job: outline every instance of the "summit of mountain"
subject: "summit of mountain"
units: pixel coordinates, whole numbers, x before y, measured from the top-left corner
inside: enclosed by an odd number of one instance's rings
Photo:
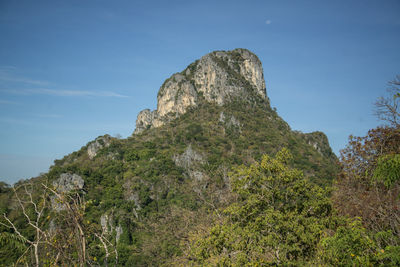
[[[186,69],[179,73],[175,73],[164,82],[159,90],[157,98],[157,109],[153,111],[146,109],[140,112],[137,118],[135,133],[139,133],[148,128],[158,127],[175,118],[185,113],[189,108],[198,106],[201,99],[221,106],[239,98],[248,102],[261,101],[268,102],[262,66],[261,62],[256,55],[246,49],[241,48],[228,51],[215,51],[207,54],[189,65]]]

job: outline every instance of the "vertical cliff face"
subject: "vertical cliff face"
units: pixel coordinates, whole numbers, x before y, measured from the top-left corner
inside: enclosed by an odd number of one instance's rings
[[[247,96],[253,89],[261,98],[266,98],[266,91],[262,65],[256,55],[245,49],[236,49],[232,51],[224,52],[219,51],[211,53],[201,58],[196,67],[194,75],[194,82],[199,92],[202,92],[206,100],[222,105],[231,100],[232,97],[241,96]]]
[[[256,97],[268,102],[263,74],[262,64],[256,55],[245,49],[236,49],[231,51],[218,51],[210,53],[188,66],[185,70],[180,73],[176,73],[166,80],[159,90],[157,100],[157,109],[153,111],[147,109],[140,112],[137,118],[135,133],[139,133],[146,129],[160,126],[171,119],[175,118],[187,111],[188,107],[196,106],[201,98],[209,102],[215,103],[222,106],[236,98],[253,102]]]

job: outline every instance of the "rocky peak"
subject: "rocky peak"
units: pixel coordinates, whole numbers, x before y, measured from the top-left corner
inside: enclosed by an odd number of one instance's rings
[[[200,98],[204,98],[205,101],[222,105],[238,98],[249,101],[254,101],[254,97],[258,97],[268,102],[263,74],[262,64],[256,55],[245,49],[235,49],[231,51],[216,51],[208,54],[191,64],[183,72],[174,74],[166,80],[159,90],[157,100],[157,109],[153,111],[146,109],[140,112],[137,118],[135,133],[139,133],[148,128],[157,127],[162,125],[166,122],[186,112],[188,108],[198,105]]]

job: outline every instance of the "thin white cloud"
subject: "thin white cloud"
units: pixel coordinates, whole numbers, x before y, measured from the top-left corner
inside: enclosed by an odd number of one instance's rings
[[[123,95],[115,92],[107,91],[97,91],[75,90],[62,90],[42,88],[38,88],[36,89],[0,89],[0,92],[23,95],[48,95],[52,96],[71,97],[109,97],[126,98],[130,96]]]
[[[33,85],[42,86],[48,85],[50,84],[48,81],[36,80],[18,76],[15,75],[10,73],[9,71],[17,68],[10,66],[2,66],[4,67],[0,67],[0,81],[11,82],[17,83],[21,83]]]
[[[0,117],[0,124],[10,124],[14,125],[33,126],[37,126],[39,122],[41,126],[44,127],[49,125],[47,120],[45,119],[58,119],[63,118],[63,116],[58,114],[27,114],[25,119],[24,117],[24,119],[12,117]],[[32,120],[32,118],[39,118],[40,122],[36,121],[38,120]]]
[[[273,22],[271,20],[267,20],[266,19],[265,24],[269,25]]]
[[[129,96],[122,95],[114,92],[106,91],[96,91],[76,90],[66,90],[46,89],[30,89],[26,91],[31,94],[41,94],[45,95],[62,96],[81,96],[102,97],[117,97],[124,98]]]
[[[17,68],[12,66],[0,66],[0,81],[24,84],[26,84],[20,87],[28,87],[25,85],[31,85],[31,87],[40,87],[38,88],[10,89],[0,89],[0,92],[12,94],[23,95],[48,95],[55,96],[88,97],[110,97],[125,98],[129,96],[120,94],[116,92],[108,91],[99,91],[77,90],[71,90],[53,89],[43,88],[51,86],[55,88],[55,85],[47,81],[37,80],[32,79],[13,74]]]

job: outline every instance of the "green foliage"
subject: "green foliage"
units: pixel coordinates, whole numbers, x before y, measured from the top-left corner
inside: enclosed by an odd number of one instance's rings
[[[399,242],[394,240],[396,238],[391,231],[384,231],[374,234],[363,226],[361,220],[356,218],[357,219],[346,219],[344,224],[338,227],[335,233],[322,239],[319,246],[318,257],[319,261],[334,266],[399,266],[400,262],[400,246],[391,244]]]
[[[190,142],[191,140],[196,141],[202,141],[204,140],[203,133],[203,129],[201,125],[197,123],[190,123],[186,128],[185,135],[185,139]]]
[[[138,155],[137,151],[133,150],[128,150],[130,151],[125,152],[124,157],[125,160],[129,162],[136,161],[140,159],[139,155]]]
[[[349,265],[372,265],[399,266],[400,262],[399,252],[400,248],[400,212],[399,208],[400,202],[398,195],[400,187],[400,131],[398,121],[398,106],[396,94],[399,90],[397,80],[391,83],[395,87],[389,98],[380,98],[376,103],[376,115],[384,121],[388,122],[391,126],[383,126],[368,130],[368,135],[359,137],[350,136],[348,145],[341,152],[340,164],[342,171],[336,182],[333,197],[334,202],[340,214],[353,218],[353,223],[340,227],[336,233],[324,240],[322,252],[326,260],[332,264]]]
[[[376,258],[380,265],[385,266],[400,266],[400,246],[391,246],[393,245],[385,247],[385,249],[378,250],[376,254]]]
[[[20,251],[24,251],[22,250],[26,249],[26,239],[17,235],[18,234],[6,232],[1,232],[0,235],[0,244],[2,244],[2,246],[10,246],[14,249],[16,249]]]
[[[349,221],[347,225],[339,227],[334,235],[321,240],[321,249],[319,255],[323,261],[331,265],[338,266],[372,266],[377,263],[375,255],[378,253],[377,247],[373,240],[369,237],[365,228],[364,228],[359,220]]]
[[[86,146],[56,162],[47,175],[50,184],[63,173],[75,173],[81,175],[85,182],[83,196],[87,203],[83,219],[90,222],[90,229],[101,230],[100,217],[105,213],[113,215],[112,223],[114,227],[121,225],[123,232],[117,245],[121,266],[156,266],[166,263],[168,259],[178,256],[182,253],[179,243],[186,238],[187,233],[198,228],[202,220],[210,223],[208,215],[215,209],[228,207],[233,198],[227,182],[227,172],[241,164],[248,164],[261,159],[263,154],[273,155],[284,146],[289,146],[295,157],[288,164],[303,170],[306,177],[314,177],[316,181],[322,184],[329,184],[336,172],[335,156],[320,153],[307,143],[307,139],[302,135],[290,131],[288,125],[261,100],[255,104],[243,103],[242,99],[238,99],[223,107],[204,102],[202,97],[199,105],[178,118],[157,129],[150,129],[126,139],[113,139],[110,145],[99,150],[95,158],[89,160]],[[277,226],[276,232],[295,232],[296,226],[304,230],[311,221],[295,214],[301,208],[296,204],[299,199],[290,204],[298,207],[289,212],[277,210],[259,213],[267,218],[279,221],[281,217],[290,224]],[[200,182],[188,176],[188,170],[175,164],[174,160],[177,155],[182,155],[189,145],[197,152],[204,156],[204,162],[193,167],[193,171],[201,172],[204,177]],[[15,214],[14,219],[29,237],[33,237],[20,214],[10,204],[13,200],[8,189],[4,186],[0,195],[2,210]],[[301,237],[300,233],[282,237],[276,236],[268,242],[298,243],[311,244],[318,235],[318,227],[312,235]],[[87,241],[91,252],[101,263],[104,259],[105,251],[97,238],[92,238]],[[240,127],[233,127],[219,121],[221,111],[240,122]],[[299,249],[282,248],[291,255],[295,255]],[[276,187],[283,190],[291,185],[282,184]],[[254,229],[248,233],[255,235]],[[0,261],[4,261],[4,257],[0,255]],[[35,183],[43,181],[40,177]],[[116,236],[115,229],[111,237]]]
[[[24,253],[27,249],[28,245],[25,238],[21,237],[14,233],[3,231],[4,232],[0,232],[0,256],[3,260],[2,264],[10,266],[17,261],[18,257]]]
[[[400,180],[400,154],[390,154],[388,155],[384,155],[378,158],[378,161],[376,167],[373,172],[373,178],[375,181],[382,182],[385,186],[389,188],[390,187],[395,183]]]
[[[291,156],[287,149],[283,149],[277,153],[275,159],[265,154],[260,163],[253,164],[249,167],[240,167],[231,175],[232,191],[238,195],[238,200],[224,210],[226,217],[222,223],[211,228],[208,234],[198,239],[194,239],[191,245],[190,257],[193,263],[210,265],[237,266],[254,266],[268,264],[290,264],[312,258],[315,252],[323,230],[331,213],[331,205],[326,191],[305,179],[301,172],[288,166]]]
[[[217,220],[215,224],[202,233],[192,233],[186,257],[178,257],[175,263],[182,262],[187,265],[226,266],[304,265],[353,266],[398,266],[400,262],[398,239],[391,231],[379,232],[375,234],[363,226],[360,219],[349,219],[335,215],[329,197],[329,191],[309,182],[299,170],[290,167],[290,163],[293,159],[287,149],[283,149],[277,153],[275,157],[264,155],[259,163],[255,163],[248,167],[238,167],[231,175],[231,184],[232,190],[236,195],[236,201],[223,210],[224,217]]]

